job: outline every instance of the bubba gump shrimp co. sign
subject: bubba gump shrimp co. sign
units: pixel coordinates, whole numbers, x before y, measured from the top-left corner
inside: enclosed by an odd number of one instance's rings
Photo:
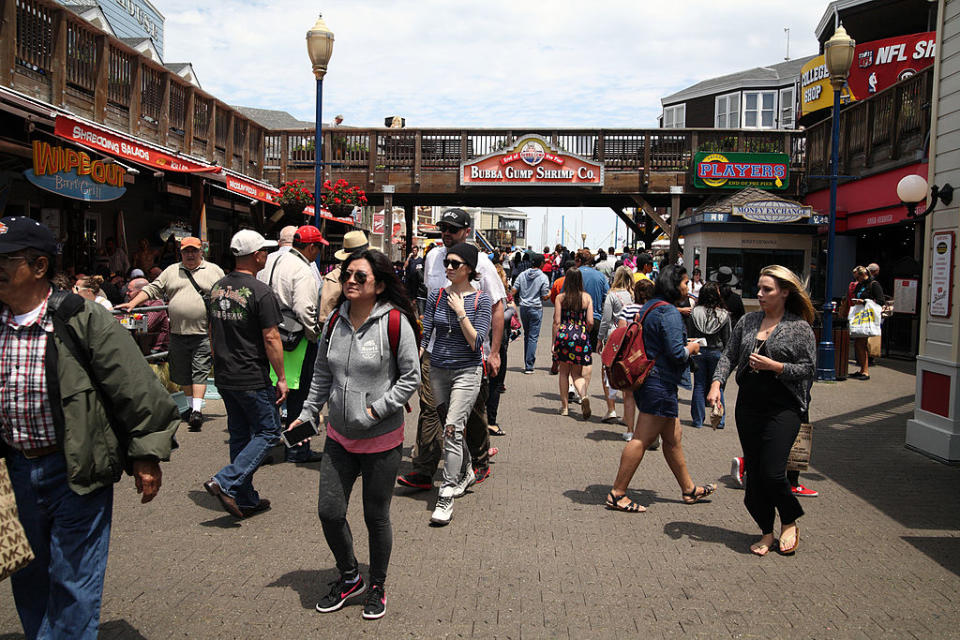
[[[460,184],[464,186],[567,186],[598,187],[603,186],[604,173],[602,164],[570,154],[551,146],[547,140],[537,135],[521,136],[514,147],[482,157],[476,160],[461,164],[460,175]]]

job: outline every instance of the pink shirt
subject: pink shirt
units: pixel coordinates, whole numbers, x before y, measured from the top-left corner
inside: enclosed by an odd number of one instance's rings
[[[374,438],[358,439],[350,439],[338,433],[328,421],[327,426],[327,437],[331,438],[349,452],[357,454],[370,454],[388,451],[399,446],[403,443],[404,429],[403,423],[395,430]]]

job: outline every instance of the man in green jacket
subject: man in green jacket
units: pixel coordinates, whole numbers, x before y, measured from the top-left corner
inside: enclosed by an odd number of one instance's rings
[[[144,503],[154,499],[162,484],[159,461],[169,459],[179,418],[176,405],[147,365],[131,336],[106,310],[77,296],[53,290],[49,281],[56,244],[50,229],[27,217],[0,217],[0,447],[7,463],[21,521],[36,558],[10,579],[17,609],[27,638],[97,638],[112,515],[113,487],[125,470],[132,475]]]

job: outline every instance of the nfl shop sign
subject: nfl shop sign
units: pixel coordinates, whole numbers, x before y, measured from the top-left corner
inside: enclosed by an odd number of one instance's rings
[[[540,136],[531,134],[521,137],[515,146],[504,151],[491,154],[461,165],[460,184],[466,186],[508,186],[549,185],[603,187],[603,164],[564,152],[550,145],[548,141]]]
[[[847,101],[861,100],[915,74],[934,63],[936,47],[935,42],[935,31],[886,38],[856,45],[854,59],[847,82],[841,93],[842,100]],[[801,116],[833,105],[833,93],[823,55],[812,59],[801,68]]]
[[[789,156],[785,154],[771,153],[750,153],[730,152],[722,153],[698,152],[695,156],[696,172],[694,178],[694,186],[700,188],[724,188],[739,189],[750,187],[772,190],[785,190],[789,183]]]
[[[161,170],[186,173],[220,172],[222,168],[176,156],[99,126],[64,115],[57,115],[54,132],[56,136],[106,153],[121,158]]]

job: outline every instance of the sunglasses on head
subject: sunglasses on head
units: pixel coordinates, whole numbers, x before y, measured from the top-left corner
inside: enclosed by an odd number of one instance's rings
[[[455,270],[465,264],[464,262],[458,260],[454,260],[447,258],[443,260],[443,265],[448,268]]]
[[[346,270],[341,272],[339,278],[339,282],[343,284],[347,283],[352,276],[355,281],[358,285],[363,285],[366,283],[369,274],[363,271],[358,271]]]

